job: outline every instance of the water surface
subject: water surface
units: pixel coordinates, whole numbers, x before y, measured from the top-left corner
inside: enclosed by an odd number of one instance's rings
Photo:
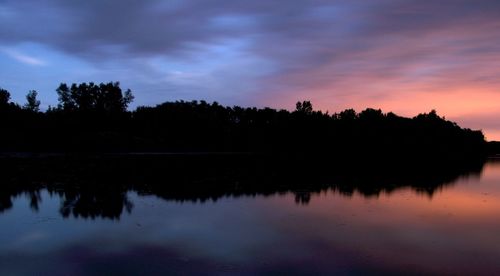
[[[219,195],[210,197],[184,199],[130,188],[113,196],[74,191],[66,192],[64,187],[27,188],[21,192],[3,191],[0,218],[0,275],[48,275],[193,274],[197,275],[212,274],[393,274],[500,274],[500,163],[485,163],[480,173],[463,174],[430,190],[403,185],[373,193],[364,192],[360,189],[346,190],[333,187],[311,191],[303,190]]]

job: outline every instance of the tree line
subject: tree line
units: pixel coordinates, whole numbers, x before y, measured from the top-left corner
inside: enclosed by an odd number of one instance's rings
[[[167,102],[154,106],[141,106],[129,112],[128,107],[135,97],[130,90],[123,90],[118,82],[96,84],[92,83],[68,84],[62,83],[57,87],[58,105],[41,112],[37,92],[33,90],[26,95],[26,103],[21,105],[11,102],[8,90],[0,89],[0,120],[1,124],[0,151],[125,152],[150,151],[161,152],[244,152],[267,153],[329,154],[333,158],[352,158],[364,156],[414,157],[437,156],[449,156],[456,158],[481,155],[486,151],[486,142],[482,131],[463,128],[439,115],[434,110],[410,118],[399,116],[391,112],[385,113],[378,109],[368,108],[360,112],[350,109],[332,114],[315,110],[309,101],[298,102],[294,111],[250,107],[228,106],[202,101],[185,101]]]

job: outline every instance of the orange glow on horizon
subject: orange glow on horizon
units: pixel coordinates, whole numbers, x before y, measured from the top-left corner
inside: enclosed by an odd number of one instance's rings
[[[500,140],[500,120],[496,120],[500,117],[500,93],[490,88],[482,87],[471,87],[448,90],[439,87],[432,90],[427,87],[420,86],[416,88],[406,87],[399,89],[395,87],[389,88],[384,86],[377,89],[372,93],[358,93],[354,90],[347,89],[348,93],[338,94],[330,91],[338,91],[338,88],[326,89],[322,88],[315,91],[307,90],[297,93],[290,93],[286,100],[292,107],[297,99],[304,99],[311,100],[315,109],[333,113],[352,108],[359,112],[367,108],[373,108],[380,109],[384,112],[393,112],[401,116],[412,117],[422,113],[426,113],[434,109],[442,116],[449,120],[456,122],[462,127],[477,130],[482,130],[488,140]]]

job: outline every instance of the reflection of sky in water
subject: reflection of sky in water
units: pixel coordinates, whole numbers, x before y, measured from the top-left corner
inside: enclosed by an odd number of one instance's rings
[[[300,273],[305,272],[346,272],[350,273],[411,271],[427,273],[500,273],[500,220],[500,166],[490,164],[485,167],[481,179],[461,179],[455,186],[448,186],[431,197],[417,193],[408,188],[370,198],[357,194],[352,197],[338,195],[331,191],[313,195],[309,205],[297,205],[292,194],[259,197],[223,198],[214,203],[181,203],[163,200],[153,196],[141,196],[129,192],[129,199],[135,204],[131,214],[124,212],[119,220],[62,218],[59,214],[60,199],[44,191],[41,195],[43,200],[37,213],[29,208],[29,199],[23,196],[16,198],[13,208],[0,214],[0,274],[31,274],[35,272],[45,272],[49,274],[70,274],[105,273],[114,270],[125,274],[138,272],[153,273],[167,272],[206,273],[258,273],[284,271]]]

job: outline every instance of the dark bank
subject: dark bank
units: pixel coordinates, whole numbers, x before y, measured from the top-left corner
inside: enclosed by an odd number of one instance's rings
[[[401,117],[391,112],[385,113],[378,109],[369,108],[358,113],[351,109],[332,114],[316,111],[309,101],[298,102],[294,111],[222,106],[216,102],[192,101],[167,102],[153,107],[141,106],[130,112],[127,108],[134,98],[130,90],[123,91],[117,82],[96,84],[86,83],[67,85],[62,83],[56,90],[60,104],[43,112],[39,110],[40,103],[36,98],[36,91],[31,91],[27,96],[27,102],[23,107],[10,101],[10,94],[5,90],[0,90],[0,117],[1,123],[0,152],[92,152],[100,153],[119,152],[231,152],[297,154],[316,155],[340,159],[352,156],[374,156],[381,158],[464,159],[486,155],[497,150],[496,144],[487,144],[481,131],[463,128],[432,111],[410,118]]]

